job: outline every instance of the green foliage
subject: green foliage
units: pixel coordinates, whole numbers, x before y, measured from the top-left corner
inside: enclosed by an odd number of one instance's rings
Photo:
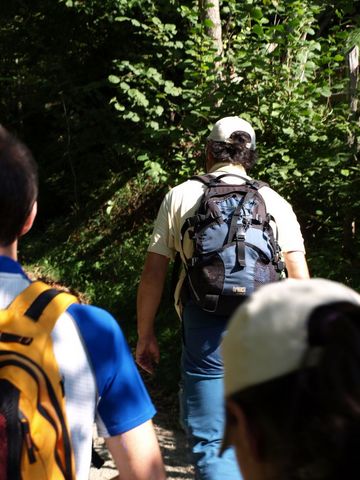
[[[39,230],[33,238],[25,239],[21,249],[23,258],[29,268],[54,280],[86,294],[88,300],[111,311],[122,323],[126,331],[133,334],[137,285],[142,269],[143,261],[149,239],[150,226],[142,223],[144,216],[148,217],[156,215],[158,203],[154,198],[156,192],[151,183],[142,176],[139,176],[120,187],[115,176],[112,181],[112,188],[104,192],[104,200],[88,217],[79,223],[63,224],[63,220],[54,221],[44,236]]]
[[[26,2],[3,1],[0,22],[1,46],[0,75],[2,123],[20,135],[31,148],[40,165],[40,214],[37,239],[24,244],[28,263],[78,289],[119,316],[133,340],[136,289],[152,221],[165,190],[202,168],[205,140],[213,123],[224,115],[240,115],[251,121],[256,130],[259,156],[253,175],[267,181],[293,204],[301,222],[313,275],[333,278],[360,289],[358,216],[359,208],[359,114],[349,112],[349,77],[346,54],[355,45],[359,45],[359,18],[355,3],[348,0],[329,1],[223,0],[221,4],[223,51],[220,56],[207,31],[210,23],[203,21],[197,0],[37,0]],[[178,327],[166,329],[171,305],[166,300],[160,313],[161,341],[168,346],[178,337]],[[163,378],[171,378],[170,369]]]

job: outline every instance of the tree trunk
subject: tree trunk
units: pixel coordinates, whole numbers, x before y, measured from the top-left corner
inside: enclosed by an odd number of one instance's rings
[[[357,91],[359,75],[359,46],[354,46],[347,54],[347,59],[349,71],[349,95],[350,117],[353,123],[358,123],[358,102]],[[344,256],[353,261],[357,258],[355,242],[356,232],[356,215],[351,205],[345,211],[343,231],[344,240]],[[356,160],[359,152],[359,144],[356,135],[351,131],[348,136],[348,144],[352,154]]]
[[[212,39],[218,55],[220,56],[223,50],[222,33],[222,28],[221,24],[220,11],[219,0],[199,0],[200,17],[202,21],[210,20],[213,24],[210,26],[206,26],[206,32]]]

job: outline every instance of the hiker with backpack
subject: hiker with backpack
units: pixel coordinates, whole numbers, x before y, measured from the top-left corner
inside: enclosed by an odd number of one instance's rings
[[[164,480],[165,473],[160,451],[152,424],[155,410],[142,381],[122,332],[114,318],[103,309],[78,303],[75,297],[38,281],[32,282],[17,260],[18,239],[30,230],[36,216],[38,187],[36,164],[28,148],[0,125],[0,479],[8,480],[88,480],[92,455],[93,424],[96,419],[99,436],[103,436],[118,470],[121,480]]]
[[[206,480],[226,479],[239,480],[240,476],[233,450],[228,448],[220,459],[218,453],[223,431],[223,366],[219,345],[230,315],[238,305],[262,284],[275,281],[285,275],[295,278],[307,278],[309,274],[305,257],[303,240],[297,219],[289,203],[264,183],[250,178],[248,174],[256,159],[256,138],[252,126],[241,117],[224,117],[215,124],[206,142],[205,157],[206,175],[194,177],[170,190],[166,195],[159,210],[139,286],[137,302],[138,316],[138,340],[136,352],[137,363],[150,374],[161,357],[154,330],[154,322],[161,298],[170,260],[180,261],[181,267],[175,290],[175,307],[182,321],[183,343],[181,365],[180,409],[184,426],[188,435],[197,479]]]
[[[244,480],[337,480],[341,479],[356,480],[360,477],[359,449],[360,441],[360,295],[349,287],[333,281],[318,278],[299,280],[287,279],[274,285],[268,285],[258,291],[236,311],[231,319],[222,343],[226,410],[226,426],[222,449],[234,444]]]

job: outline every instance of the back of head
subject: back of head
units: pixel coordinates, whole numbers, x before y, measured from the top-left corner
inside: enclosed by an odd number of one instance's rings
[[[216,122],[210,134],[207,138],[207,148],[211,155],[215,163],[224,163],[239,164],[243,166],[247,171],[251,169],[255,163],[257,157],[255,152],[256,146],[256,136],[253,128],[250,123],[237,116],[231,116],[222,118]]]
[[[37,198],[38,190],[37,168],[34,160],[28,148],[0,125],[0,246],[8,246],[17,239],[26,221]]]
[[[358,459],[360,444],[360,295],[349,288],[335,282],[319,279],[306,280],[288,280],[263,287],[234,314],[223,344],[226,396],[240,405],[258,439],[259,454],[261,461],[273,463],[278,479],[334,480],[341,478],[354,479],[360,476],[360,463]]]

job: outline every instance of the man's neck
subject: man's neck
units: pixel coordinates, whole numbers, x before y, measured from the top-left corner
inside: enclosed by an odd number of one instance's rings
[[[4,247],[5,246],[0,246],[0,255],[9,257],[14,260],[17,261],[17,246],[18,242],[16,241],[14,242],[8,246]]]
[[[228,167],[241,173],[242,174],[247,175],[245,168],[240,164],[233,164],[226,162],[218,162],[220,163],[213,164],[211,168],[208,171],[208,173],[211,173],[219,169]]]

